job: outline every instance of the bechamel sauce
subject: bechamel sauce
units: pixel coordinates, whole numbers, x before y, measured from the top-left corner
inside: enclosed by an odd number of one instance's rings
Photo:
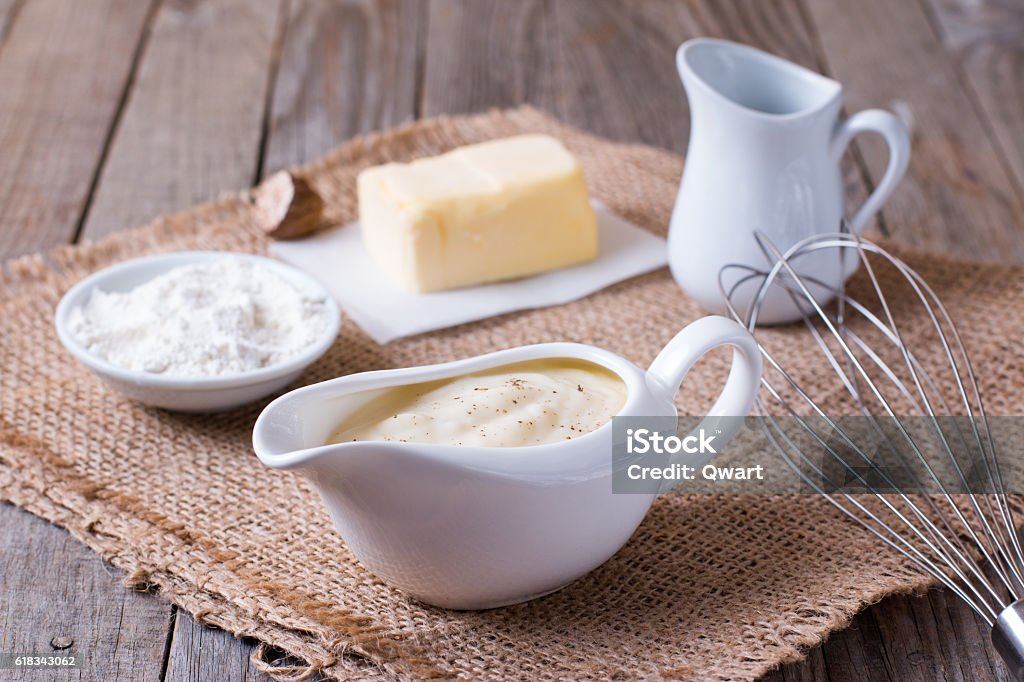
[[[519,362],[449,379],[392,388],[370,401],[341,422],[329,438],[328,443],[359,441],[391,441],[491,447],[511,447],[537,445],[568,440],[594,430],[607,423],[621,410],[627,395],[626,385],[619,376],[596,364],[571,358],[560,358]]]

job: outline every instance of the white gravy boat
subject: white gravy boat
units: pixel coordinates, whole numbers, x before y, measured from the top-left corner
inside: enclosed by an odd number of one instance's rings
[[[389,388],[457,376],[527,360],[573,358],[597,363],[621,377],[628,395],[620,416],[676,416],[674,397],[690,367],[708,350],[726,343],[734,347],[732,369],[708,416],[745,416],[752,406],[761,378],[761,357],[754,339],[739,324],[722,317],[705,317],[690,324],[669,342],[646,371],[615,354],[593,346],[571,343],[549,343],[519,347],[443,364],[354,374],[294,390],[270,403],[255,422],[253,442],[257,456],[269,467],[301,470],[316,486],[340,534],[361,563],[381,578],[421,601],[452,609],[481,609],[517,603],[557,590],[602,564],[626,542],[651,506],[655,494],[612,494],[612,423],[579,437],[551,444],[511,448],[466,447],[408,442],[352,442],[324,445],[337,425],[357,408]],[[735,434],[722,433],[716,446]]]

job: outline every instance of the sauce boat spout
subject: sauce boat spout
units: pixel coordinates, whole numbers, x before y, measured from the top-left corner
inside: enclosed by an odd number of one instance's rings
[[[266,449],[265,445],[254,438],[254,448],[261,461],[271,467],[284,470],[301,470],[314,469],[330,460],[333,464],[352,451],[351,444],[345,443],[325,445],[277,453],[272,452]]]
[[[308,470],[320,468],[327,463],[334,467],[358,450],[353,443],[340,443],[326,444],[339,415],[359,398],[354,394],[366,392],[351,389],[337,379],[293,391],[272,401],[258,417],[253,430],[253,447],[260,460],[270,467],[288,470]]]

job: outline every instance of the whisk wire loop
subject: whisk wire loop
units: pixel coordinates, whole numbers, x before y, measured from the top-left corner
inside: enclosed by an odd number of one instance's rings
[[[1024,673],[1024,553],[992,429],[970,357],[952,316],[929,284],[905,262],[878,245],[844,228],[835,233],[809,236],[783,251],[762,234],[754,233],[767,267],[726,266],[718,278],[728,312],[758,338],[766,369],[756,407],[765,437],[801,482],[967,603],[993,630],[993,642],[1012,670]],[[771,334],[757,327],[762,307],[788,305],[798,313],[819,356],[813,372],[804,363],[791,367],[786,346],[780,354],[767,346]],[[846,274],[856,269],[863,275],[855,279],[857,296],[846,289]],[[834,272],[840,272],[839,285],[830,284]],[[822,372],[837,381],[821,383]],[[859,420],[855,429],[847,418]]]

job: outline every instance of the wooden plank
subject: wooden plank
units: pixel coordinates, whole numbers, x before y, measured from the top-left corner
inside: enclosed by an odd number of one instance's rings
[[[464,112],[529,103],[551,112],[570,123],[611,138],[653,144],[679,152],[684,149],[688,132],[688,110],[673,58],[680,42],[701,35],[724,37],[749,43],[816,69],[814,45],[804,28],[798,4],[790,1],[771,3],[748,1],[682,3],[663,0],[629,4],[610,0],[569,0],[562,2],[463,2],[459,0],[431,0],[422,105],[423,115]]]
[[[756,0],[721,0],[684,3],[662,0],[633,3],[588,0],[500,3],[433,0],[431,4],[422,100],[423,115],[464,112],[529,103],[553,113],[565,121],[609,138],[655,145],[681,153],[689,135],[688,106],[675,67],[675,51],[682,41],[697,36],[721,37],[750,44],[816,70],[825,69],[797,0],[767,3]],[[865,175],[849,156],[842,163],[849,207],[859,206],[867,194]]]
[[[876,682],[903,679],[893,674],[887,659],[885,643],[882,638],[873,611],[866,611],[858,615],[848,628],[832,634],[822,648],[822,659],[830,680],[837,682],[867,681]]]
[[[274,90],[264,171],[268,173],[286,166],[316,159],[354,135],[392,127],[415,117],[417,74],[422,55],[422,29],[425,19],[425,6],[418,0],[344,0],[325,2],[296,2],[292,4]]]
[[[229,633],[219,629],[197,623],[190,614],[178,609],[173,630],[173,638],[167,656],[167,668],[161,682],[173,682],[219,680],[235,682],[269,682],[271,678],[260,671],[252,662],[252,654],[258,644],[256,640],[235,638]],[[278,652],[269,654],[268,659],[274,667],[303,667],[305,662]],[[318,682],[323,676],[315,674],[309,682]]]
[[[1013,678],[992,647],[989,627],[964,603],[947,590],[932,590],[927,595],[931,612],[936,622],[939,641],[938,646],[945,656],[947,667],[956,666],[967,680],[995,680],[999,682],[1013,682]]]
[[[886,664],[890,667],[893,679],[941,679],[963,681],[965,677],[959,664],[964,662],[947,660],[941,647],[936,618],[927,598],[917,597],[901,597],[883,601],[874,608],[873,612],[880,631],[884,633],[886,644]],[[991,667],[986,665],[985,676],[991,678]]]
[[[422,58],[421,34],[425,16],[417,0],[376,2],[343,0],[339,2],[301,2],[292,4],[277,65],[262,170],[264,175],[281,168],[315,159],[355,135],[396,125],[416,117],[417,68]],[[263,679],[248,662],[256,643],[248,640],[234,640],[229,634],[199,626],[188,613],[179,612],[174,629],[167,680],[194,679]],[[201,637],[213,642],[218,655],[212,658],[193,644]]]
[[[21,0],[0,0],[0,46],[2,46],[3,42],[7,35],[10,27],[21,5]]]
[[[991,681],[1008,682],[1012,679],[989,645],[987,626],[976,617],[970,608],[944,590],[934,590],[923,596],[892,596],[857,616],[849,628],[832,634],[822,646],[810,651],[805,661],[775,670],[763,679],[767,682],[791,682],[827,679],[831,682],[863,682],[867,680],[897,680]]]
[[[0,3],[0,86],[5,94],[0,106],[0,225],[0,257],[6,258],[69,240],[74,235],[145,34],[150,3],[97,0],[91,4],[37,1],[29,4],[6,0]],[[9,505],[0,505],[0,556],[4,557],[0,596],[0,650],[52,652],[52,637],[71,637],[72,649],[87,657],[83,671],[49,672],[47,679],[156,679],[162,666],[169,607],[151,598],[125,589],[120,574],[63,531]],[[7,672],[4,679],[38,679],[38,672]]]
[[[275,43],[282,17],[280,0],[221,0],[167,4],[159,10],[133,89],[101,175],[82,236],[91,238],[136,226],[166,212],[181,209],[217,196],[221,192],[249,187],[257,177],[265,106]]]
[[[880,106],[901,108],[913,117],[913,151],[909,174],[883,210],[887,224],[895,236],[933,250],[991,259],[1024,262],[1024,204],[967,91],[961,85],[955,68],[934,31],[922,6],[915,2],[805,0],[812,22],[821,37],[831,72],[846,85],[846,103],[851,110]],[[885,148],[878,139],[864,138],[861,147],[873,179],[879,180],[886,164]]]
[[[230,633],[211,627],[198,624],[188,613],[178,610],[164,682],[201,682],[216,680],[243,682],[269,679],[254,667],[250,658],[252,643],[234,638]]]
[[[212,2],[166,4],[158,12],[133,89],[101,175],[82,235],[89,238],[138,225],[160,214],[215,197],[218,193],[251,185],[258,175],[266,104],[274,66],[275,51],[283,31],[285,18],[280,0],[219,0]],[[167,679],[257,679],[249,660],[251,645],[235,640],[229,634],[200,626],[186,613],[176,612],[169,641],[164,630],[159,639],[162,651],[166,640]],[[169,615],[171,607],[161,605]]]
[[[784,679],[821,679],[822,665],[827,658],[828,662],[828,673],[833,680],[844,679],[853,679],[853,676],[841,677],[838,671],[843,670],[859,670],[863,667],[853,666],[848,666],[844,668],[841,663],[843,656],[850,658],[858,658],[862,659],[866,656],[873,656],[872,652],[877,650],[877,645],[872,645],[865,643],[863,635],[857,635],[849,633],[841,633],[833,637],[824,649],[819,649],[812,653],[812,661],[809,665],[813,665],[817,664],[818,667],[809,669],[813,672],[808,673],[806,668],[800,668],[792,667],[785,669],[784,674],[790,674]],[[653,141],[654,138],[661,138],[663,146],[673,145],[685,138],[685,127],[683,133],[679,133],[674,131],[658,130],[648,130],[646,126],[638,126],[636,122],[643,121],[642,117],[638,116],[634,119],[628,118],[623,118],[617,121],[615,120],[596,119],[588,122],[585,117],[592,115],[592,110],[586,109],[574,115],[579,116],[578,121],[585,121],[580,125],[585,125],[592,126],[596,128],[606,127],[606,134],[622,135],[623,139],[636,139],[629,136],[633,135],[649,135]],[[696,15],[705,25],[709,25],[716,21],[724,21],[726,30],[729,30],[729,22],[733,20],[733,16],[737,17],[736,21],[742,19],[745,23],[748,17],[752,15],[746,14],[754,9],[743,6],[740,11],[736,11],[735,15],[731,14],[737,6],[732,4],[718,3],[714,3],[711,8],[700,6],[695,9]],[[312,150],[324,143],[317,143],[313,145],[307,145],[307,140],[314,139],[312,136],[305,138],[301,138],[301,132],[302,126],[298,125],[291,143],[286,144],[282,143],[282,148],[290,148],[295,150],[295,157],[301,161],[301,154],[318,155]],[[841,652],[833,656],[822,655],[823,650],[827,655],[831,646],[840,644],[847,637],[858,637],[856,646],[862,647],[859,649],[854,649],[854,644],[847,644],[845,653]],[[311,112],[296,114],[299,118],[308,117],[312,120],[317,110],[317,105],[302,105],[305,106],[311,106]],[[319,129],[318,135],[325,131],[333,130],[334,123],[318,123]],[[192,642],[202,641],[202,635],[195,637],[191,634],[187,637],[183,634],[180,638],[181,642],[191,641]],[[182,613],[182,618],[178,619],[184,623],[179,627],[199,627],[192,623],[189,625],[190,620]],[[600,41],[600,36],[597,37],[597,47],[590,46],[595,52],[599,51],[603,53],[606,49]],[[752,30],[762,30],[763,22],[751,19]],[[273,159],[268,150],[268,165],[272,162],[282,166],[289,162],[286,160],[279,162]],[[481,104],[480,101],[470,101],[470,106],[477,108],[481,108],[487,104],[486,102]],[[588,18],[573,16],[573,21],[584,25]],[[585,53],[576,56],[583,64],[591,57]],[[230,671],[240,670],[244,670],[242,662],[239,662],[237,667],[232,667]],[[189,665],[176,667],[175,670],[187,670],[192,669]],[[325,88],[330,81],[326,76],[321,76]],[[351,116],[348,121],[356,121],[356,124],[345,124],[348,125],[358,125],[358,117],[352,118]],[[619,43],[613,41],[612,45],[616,50],[621,47]],[[344,97],[346,93],[331,93],[340,98]],[[197,664],[195,670],[204,670],[202,664]],[[676,94],[681,98],[682,96],[676,83]],[[287,159],[288,155],[283,153],[279,156],[283,159]],[[228,638],[226,641],[231,642],[230,637],[221,633],[216,633]],[[330,118],[324,115],[320,120],[325,121]],[[570,102],[576,102],[583,101],[583,97],[579,100],[570,100]],[[301,95],[304,93],[300,87],[297,92]],[[202,630],[202,632],[208,633],[215,632],[209,630]],[[729,33],[729,37],[737,37],[734,33]],[[569,5],[560,6],[559,11],[563,11],[564,7]],[[301,53],[301,47],[294,49]],[[622,108],[616,104],[616,111]],[[611,59],[606,57],[601,60],[602,65],[605,59]],[[215,648],[221,644],[211,644]],[[673,138],[672,135],[679,135],[679,138]],[[779,48],[772,51],[782,52]],[[620,133],[614,133],[616,129],[620,130]],[[988,679],[983,676],[976,679]],[[350,46],[349,41],[342,41]],[[607,6],[602,6],[603,9],[608,10]],[[178,637],[178,632],[176,628],[176,640]],[[778,35],[786,35],[784,31]],[[980,641],[984,644],[983,640],[971,640],[974,641]],[[609,52],[614,55],[614,49]],[[591,79],[595,82],[600,82],[596,79]],[[541,102],[537,101],[535,103],[543,105]],[[277,98],[277,94],[275,92],[275,102]],[[948,611],[944,613],[949,614],[953,612]],[[792,676],[796,670],[796,677]],[[612,133],[608,133],[607,130],[612,130]],[[297,5],[306,3],[294,3]],[[273,135],[270,142],[273,143]],[[654,144],[660,144],[656,140]],[[876,623],[875,629],[879,629]],[[200,650],[199,656],[203,655]],[[526,90],[531,89],[527,86]],[[221,652],[225,651],[222,647]],[[851,653],[851,651],[856,652],[860,653]],[[508,103],[514,103],[513,100]],[[233,654],[227,654],[233,657]],[[315,3],[308,3],[311,5]],[[715,14],[719,12],[722,14]],[[488,85],[485,87],[492,87]]]
[[[39,0],[22,5],[0,49],[0,203],[0,254],[11,257],[70,240],[75,232],[114,119],[118,111],[144,31],[151,3],[134,0],[97,0],[87,3],[59,0]]]
[[[885,599],[857,618],[855,625],[870,617],[878,634],[875,643],[865,643],[863,656],[882,660],[892,680],[936,680],[972,682],[1012,679],[989,645],[987,626],[975,616],[968,606],[945,590],[934,590],[923,596],[896,596]],[[863,679],[863,673],[835,666],[830,641],[825,646],[825,657],[830,663],[829,671],[832,682]]]
[[[421,37],[426,18],[419,0],[376,2],[342,0],[338,2],[292,3],[274,86],[263,167],[264,175],[283,167],[314,160],[354,135],[391,126],[416,118],[417,71],[424,55]],[[178,680],[183,670],[199,676],[184,679],[250,679],[254,671],[248,661],[256,645],[251,640],[232,640],[226,633],[208,630],[205,636],[218,638],[216,646],[230,652],[232,645],[246,661],[243,666],[234,652],[226,655],[232,670],[223,676],[204,675],[210,664],[202,653],[188,647],[197,629],[203,630],[187,613],[178,612],[167,680]]]
[[[944,45],[957,64],[962,78],[975,99],[1004,159],[1014,176],[1018,192],[1024,191],[1024,5],[986,0],[927,0],[933,17],[938,25]]]
[[[998,148],[991,145],[984,126],[974,117],[969,93],[958,92],[955,73],[938,53],[931,27],[905,3],[847,3],[807,0],[814,30],[820,30],[826,68],[846,84],[849,110],[877,106],[898,107],[910,113],[914,121],[914,161],[908,178],[884,211],[890,230],[899,237],[939,251],[958,251],[981,257],[1021,259],[1020,221],[1011,222],[1021,209],[1012,200],[1012,184],[1000,169]],[[862,668],[848,666],[849,653],[856,650],[861,658],[884,660],[890,679],[933,679],[1004,680],[1007,673],[989,648],[987,629],[966,606],[944,591],[934,591],[927,598],[891,597],[857,617],[855,625],[869,618],[876,622],[877,640],[852,648],[841,646],[849,633],[837,633],[821,648],[831,682],[860,680],[866,676]],[[865,139],[861,147],[876,181],[887,159],[879,142]],[[777,675],[806,675],[807,663],[784,667]],[[993,191],[980,191],[964,179],[994,183]],[[965,221],[976,201],[980,206],[978,220]],[[976,228],[978,221],[986,221],[981,235]],[[996,243],[987,242],[986,234],[996,236]]]
[[[163,660],[165,637],[168,625],[169,606],[151,596],[125,589],[122,572],[110,566],[63,530],[8,504],[0,504],[0,555],[3,559],[0,599],[0,651],[51,655],[58,651],[50,645],[54,637],[74,640],[69,650],[85,658],[81,669],[61,671],[5,670],[0,677],[10,682],[48,680],[153,680],[158,678]]]
[[[287,23],[274,85],[264,168],[273,169],[316,158],[355,134],[396,124],[414,117],[418,22],[422,20],[416,3],[295,3]],[[188,614],[179,611],[174,625],[166,679],[257,679],[257,673],[248,661],[255,644],[197,624]]]
[[[824,658],[822,647],[817,647],[807,652],[806,658],[798,664],[786,665],[772,670],[761,678],[761,682],[812,682],[830,679]]]
[[[94,236],[147,219],[146,211],[158,212],[175,208],[180,194],[146,192],[146,188],[174,187],[189,180],[188,175],[201,170],[207,186],[201,188],[212,196],[217,190],[249,183],[258,157],[260,115],[247,120],[248,135],[236,130],[225,138],[222,134],[234,111],[264,98],[250,91],[266,84],[266,72],[258,80],[255,73],[234,74],[236,97],[230,97],[213,78],[203,81],[203,74],[171,72],[185,60],[175,48],[192,51],[217,35],[221,45],[244,39],[237,33],[236,14],[211,13],[206,6],[172,10],[200,12],[205,19],[177,16],[166,19],[167,9],[161,9],[130,101],[103,172],[85,230],[86,236]],[[414,116],[416,55],[383,41],[379,35],[368,53],[364,47],[360,60],[381,66],[385,80],[402,67],[412,75],[404,84],[404,94],[377,84],[366,88],[362,121],[325,125],[321,108],[340,109],[350,99],[348,89],[330,86],[325,71],[321,76],[326,91],[320,104],[308,100],[287,116],[274,117],[271,139],[299,134],[308,146],[301,147],[278,143],[273,154],[283,165],[306,160],[303,154],[318,156],[344,139],[365,129],[393,124]],[[248,659],[254,644],[199,625],[186,613],[178,612],[168,655],[168,679],[253,679],[256,674]],[[329,17],[309,13],[309,6],[329,12],[330,5],[306,4],[307,9],[292,16],[300,23],[295,31],[289,26],[289,41],[283,52],[291,57],[279,67],[278,86],[309,82],[308,61],[301,58],[311,26],[322,25]],[[374,11],[365,6],[363,19],[392,41],[406,46],[416,30],[392,33],[389,27],[408,21],[410,5],[406,5],[400,18],[397,5]],[[334,63],[352,61],[352,41],[327,40],[321,50],[335,50]],[[210,101],[217,101],[216,110],[227,115],[207,127],[190,106],[210,107]],[[249,138],[249,157],[240,163],[226,146]],[[166,96],[175,78],[183,80],[188,93],[168,100]],[[271,48],[273,40],[250,35],[248,44]],[[172,154],[178,163],[152,164],[151,159]],[[156,137],[163,154],[154,154],[152,148],[140,153]],[[173,29],[201,31],[184,40]],[[316,137],[302,132],[316,130],[320,140],[315,147],[307,144]],[[224,162],[214,166],[222,156],[237,160],[231,167]],[[303,98],[308,97],[308,88],[292,88]],[[179,200],[185,203],[203,198],[195,195]],[[348,76],[362,78],[361,71],[353,69]],[[402,62],[383,67],[392,58]],[[389,104],[373,100],[396,98]],[[329,55],[321,55],[318,60],[332,61]],[[250,87],[236,87],[240,79]],[[216,25],[228,21],[234,28]],[[274,102],[290,102],[286,97]]]

